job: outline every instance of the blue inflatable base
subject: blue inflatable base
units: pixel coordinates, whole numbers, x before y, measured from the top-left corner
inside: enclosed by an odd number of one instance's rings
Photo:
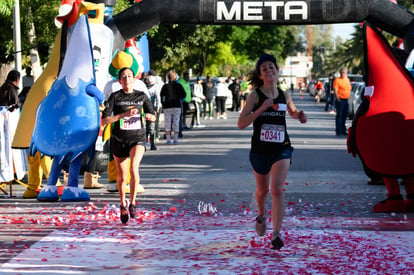
[[[85,190],[81,188],[75,187],[66,186],[63,191],[61,198],[61,201],[64,202],[84,201],[88,201],[90,200],[90,196]]]

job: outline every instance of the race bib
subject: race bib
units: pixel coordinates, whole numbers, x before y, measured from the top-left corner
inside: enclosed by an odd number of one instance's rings
[[[141,116],[139,115],[134,115],[136,116],[128,117],[120,119],[120,129],[123,130],[137,130],[141,129]]]
[[[262,141],[268,142],[283,143],[285,140],[285,126],[281,125],[267,124],[263,124],[261,128],[260,139]]]

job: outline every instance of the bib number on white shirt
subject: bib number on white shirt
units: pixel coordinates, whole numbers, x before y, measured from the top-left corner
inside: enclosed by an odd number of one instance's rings
[[[127,117],[126,117],[120,120],[120,129],[123,130],[137,130],[141,129],[141,116],[139,115],[135,115],[137,116]]]
[[[268,142],[283,143],[285,139],[285,128],[283,125],[263,124],[261,128],[260,139],[262,141]]]

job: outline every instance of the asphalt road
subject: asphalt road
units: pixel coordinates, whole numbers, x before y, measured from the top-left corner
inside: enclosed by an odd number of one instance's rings
[[[33,273],[32,264],[26,255],[45,250],[45,239],[69,232],[79,235],[98,234],[95,239],[103,238],[101,243],[109,243],[102,234],[129,234],[147,234],[151,242],[146,249],[154,253],[149,246],[157,244],[167,250],[160,242],[170,242],[182,245],[181,237],[189,235],[188,226],[192,234],[204,229],[217,235],[208,238],[221,238],[219,232],[207,230],[220,225],[221,231],[237,235],[238,243],[244,240],[240,232],[249,232],[248,236],[254,236],[252,219],[255,215],[256,206],[253,195],[255,183],[248,159],[251,126],[243,130],[237,128],[238,112],[229,112],[227,120],[203,120],[206,127],[184,131],[184,136],[179,145],[168,145],[161,139],[157,151],[147,151],[142,162],[140,173],[145,192],[138,195],[138,205],[141,212],[139,221],[130,222],[126,227],[121,225],[118,216],[119,199],[117,193],[111,193],[102,189],[90,190],[91,202],[70,202],[41,203],[34,199],[22,199],[24,189],[18,184],[13,185],[13,197],[0,196],[0,265],[0,273]],[[308,94],[302,99],[294,93],[294,100],[298,108],[304,110],[308,116],[308,123],[303,124],[288,118],[288,131],[295,148],[292,165],[285,184],[286,200],[286,216],[285,229],[301,236],[302,229],[324,230],[328,227],[349,230],[382,231],[397,230],[409,233],[414,229],[413,214],[384,214],[371,212],[373,205],[386,197],[385,186],[369,186],[360,161],[346,152],[346,137],[336,137],[334,115],[324,111],[324,103],[316,104]],[[159,266],[159,260],[170,254],[168,264],[174,266],[175,253],[182,250],[172,248],[145,264],[158,272],[144,270],[138,274],[162,274],[177,271],[166,266]],[[56,267],[55,271],[77,270],[81,273],[100,273],[104,270],[116,270],[121,268],[113,256],[108,256],[107,266],[82,268],[69,261],[67,267]],[[32,256],[39,261],[33,266],[49,274],[55,273],[47,269],[53,257],[55,261],[69,249],[71,241],[63,241],[62,247],[47,252],[48,257],[40,262],[39,256]],[[168,234],[180,233],[174,240],[152,239],[153,234],[149,230],[159,230],[169,228]],[[252,261],[269,255],[249,250],[250,255],[243,257]],[[312,262],[314,258],[308,255],[296,260],[306,263]],[[192,253],[188,258],[193,267],[199,264]],[[132,257],[141,258],[141,253],[121,257],[125,262]],[[215,274],[227,274],[226,269],[213,269]],[[187,274],[192,272],[180,265],[179,273]],[[197,254],[202,260],[211,261],[217,259],[210,255],[205,258]],[[108,182],[105,172],[100,179],[101,184]],[[130,271],[140,269],[126,262]],[[94,257],[90,266],[101,264]],[[210,269],[197,269],[200,273],[205,274]],[[210,249],[220,249],[208,242]],[[316,248],[309,244],[309,252]],[[329,266],[335,272],[334,263]],[[165,235],[157,231],[156,236]],[[291,247],[296,243],[291,239]],[[132,274],[126,271],[118,273]]]

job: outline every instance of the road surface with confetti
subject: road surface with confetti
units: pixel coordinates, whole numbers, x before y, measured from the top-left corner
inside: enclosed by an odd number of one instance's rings
[[[334,136],[334,115],[323,112],[324,104],[316,105],[307,94],[302,100],[294,94],[295,104],[309,115],[309,122],[304,124],[288,119],[288,130],[295,148],[292,165],[285,184],[286,212],[282,233],[285,245],[280,251],[270,249],[271,228],[264,237],[257,237],[254,230],[254,220],[257,210],[253,194],[255,185],[248,159],[251,129],[238,130],[236,124],[238,113],[230,111],[228,120],[203,120],[206,127],[185,131],[180,145],[166,145],[162,139],[156,151],[147,151],[142,162],[140,173],[145,192],[138,195],[139,216],[124,226],[119,219],[119,195],[102,190],[90,190],[91,201],[72,203],[65,202],[47,203],[21,198],[24,190],[18,183],[13,185],[13,197],[0,196],[0,274],[241,274],[414,274],[414,213],[382,214],[372,212],[373,205],[386,197],[385,186],[369,186],[360,162],[346,152],[346,139]],[[106,174],[101,174],[100,183],[106,183]],[[270,210],[270,199],[266,207]]]

